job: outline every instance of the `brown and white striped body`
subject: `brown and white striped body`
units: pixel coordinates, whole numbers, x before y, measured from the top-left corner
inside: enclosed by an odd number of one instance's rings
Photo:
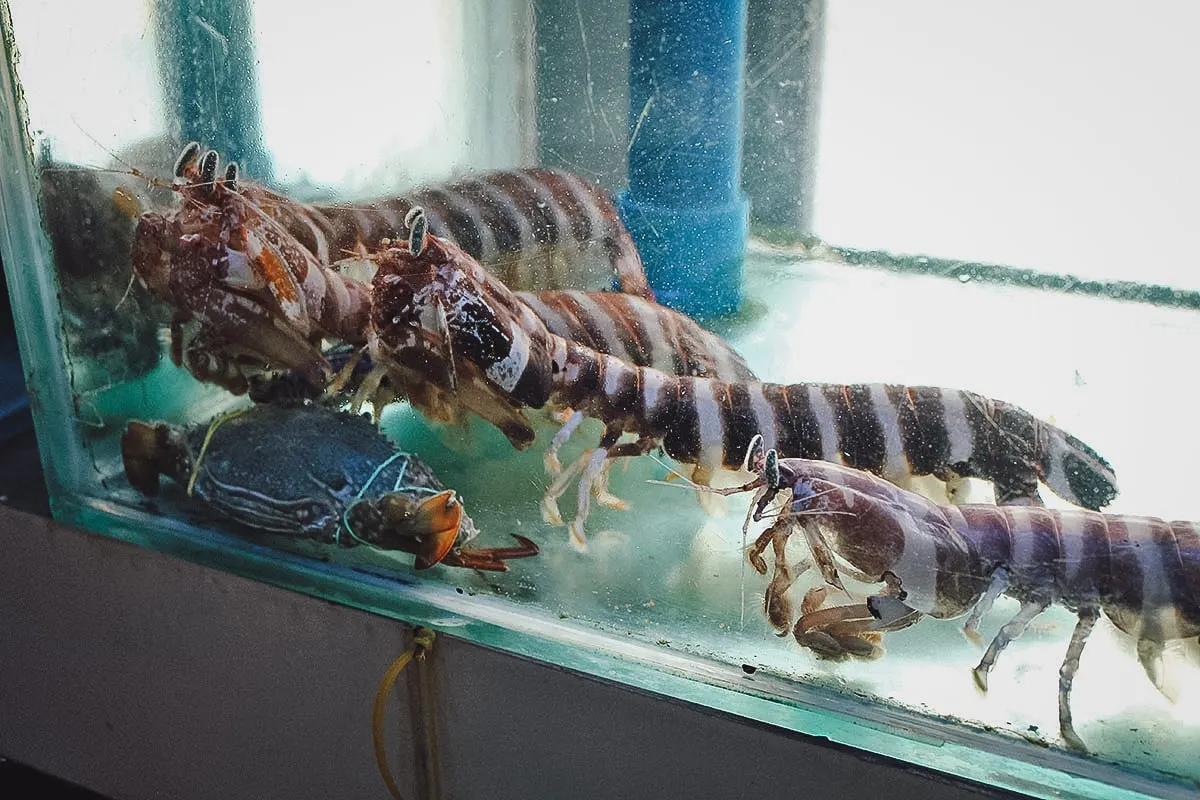
[[[522,328],[526,335],[540,342],[550,342],[542,336],[546,332],[598,352],[608,354],[629,365],[656,369],[671,375],[715,378],[731,382],[753,381],[756,377],[743,358],[726,342],[685,315],[652,301],[626,293],[571,290],[532,292],[513,292],[495,275],[481,270],[478,279],[485,295],[493,300],[503,299],[507,317]]]
[[[530,252],[569,266],[556,282],[577,287],[583,279],[570,264],[601,251],[607,255],[604,270],[617,269],[627,290],[640,293],[557,291],[519,294],[552,330],[633,362],[674,372],[743,381],[754,375],[731,347],[687,317],[649,300],[636,250],[603,192],[576,177],[550,170],[521,170],[485,174],[380,203],[377,208],[311,207],[247,180],[200,175],[198,146],[189,146],[179,161],[175,189],[183,198],[182,208],[168,215],[144,214],[140,220],[133,258],[135,272],[155,294],[171,303],[181,322],[194,319],[197,324],[175,327],[173,353],[196,376],[242,394],[266,369],[283,367],[298,371],[309,393],[320,389],[328,369],[316,340],[323,336],[357,345],[366,341],[366,289],[330,267],[330,255],[394,233],[413,199],[442,198],[444,218],[456,221],[455,234],[494,255]],[[492,197],[510,218],[501,225],[495,213],[478,215],[464,199],[474,191]],[[521,237],[506,236],[505,231],[519,230]]]
[[[545,291],[537,293],[515,292],[516,297],[528,305],[550,332],[594,350],[612,355],[630,365],[648,367],[670,374],[715,378],[731,382],[752,381],[756,377],[743,359],[729,344],[688,317],[666,307],[630,294],[612,292]]]
[[[374,252],[384,240],[402,239],[408,234],[403,220],[414,205],[426,211],[431,234],[454,241],[510,287],[529,290],[609,289],[615,279],[622,292],[653,300],[636,247],[607,195],[599,187],[567,171],[549,168],[525,168],[472,174],[453,181],[418,188],[401,196],[352,205],[306,205],[287,200],[273,204],[264,199],[262,204],[323,262],[328,264],[350,253]]]
[[[1000,501],[1036,502],[1039,477],[1069,501],[1099,507],[1117,493],[1109,466],[1083,443],[1014,406],[959,390],[861,385],[730,383],[636,367],[547,331],[520,300],[453,244],[428,236],[417,250],[395,247],[381,260],[373,291],[373,348],[384,361],[421,373],[421,379],[447,388],[451,374],[471,375],[472,396],[463,405],[500,426],[518,447],[534,438],[521,409],[548,406],[576,410],[607,425],[599,447],[568,468],[548,490],[544,509],[549,520],[557,516],[554,500],[581,471],[578,514],[571,526],[573,541],[582,546],[582,527],[592,492],[602,494],[606,458],[644,453],[661,443],[672,458],[699,466],[700,478],[720,468],[739,468],[750,440],[761,431],[769,445],[784,452],[867,468],[894,480],[916,475],[980,477],[994,482]],[[624,432],[639,436],[636,442],[617,444]],[[452,347],[437,345],[448,337]]]
[[[1007,594],[1026,602],[1062,602],[1072,607],[1099,606],[1121,630],[1135,638],[1160,645],[1168,640],[1200,636],[1200,538],[1196,523],[1128,515],[1115,515],[1083,510],[1056,510],[1032,507],[957,506],[944,509],[951,523],[975,548],[986,567],[1004,566],[1009,573]]]
[[[1101,611],[1122,631],[1136,640],[1139,659],[1155,686],[1161,686],[1160,657],[1166,641],[1200,636],[1200,532],[1196,523],[1077,510],[1052,510],[1039,507],[965,505],[944,507],[864,472],[825,462],[778,458],[775,479],[758,481],[766,490],[752,512],[760,519],[778,491],[791,490],[786,512],[758,541],[749,556],[758,570],[766,571],[760,554],[778,539],[803,531],[827,580],[837,581],[832,554],[851,566],[863,581],[888,584],[884,592],[867,598],[865,615],[860,605],[820,611],[825,619],[868,622],[856,629],[861,633],[900,628],[926,615],[946,619],[971,613],[964,630],[973,638],[980,619],[998,595],[1005,594],[1022,603],[1019,612],[999,631],[974,673],[981,688],[986,689],[988,674],[1000,652],[1038,615],[1053,604],[1065,605],[1080,617],[1060,673],[1060,721],[1064,738],[1072,746],[1084,748],[1071,723],[1069,691],[1085,641]],[[773,580],[768,609],[787,609],[784,584]],[[819,629],[801,617],[794,631],[803,644]],[[855,628],[846,625],[835,632],[851,644]],[[822,655],[840,656],[828,641],[820,640]],[[777,569],[795,570],[777,557]],[[846,655],[858,655],[859,648],[848,647]],[[790,620],[772,619],[786,628]],[[760,460],[760,476],[769,472]]]
[[[769,447],[804,458],[820,459],[864,469],[898,482],[915,475],[983,478],[994,482],[1000,503],[1035,499],[1039,479],[1044,479],[1068,501],[1097,507],[1110,501],[1115,492],[1107,464],[1059,429],[1040,421],[1016,406],[962,390],[877,384],[803,384],[741,383],[666,375],[650,369],[634,368],[617,359],[564,340],[558,342],[565,366],[555,386],[553,401],[581,409],[605,421],[619,422],[624,431],[661,439],[668,454],[680,461],[730,469],[738,469],[753,435],[760,432]],[[1070,459],[1075,471],[1053,471],[1062,459]]]
[[[405,237],[404,217],[417,204],[427,212],[431,234],[455,242],[508,288],[537,290],[516,292],[551,332],[639,366],[650,366],[668,373],[720,378],[732,381],[753,380],[754,375],[744,361],[726,342],[686,316],[654,302],[635,247],[607,195],[592,183],[562,170],[535,168],[489,172],[417,189],[405,195],[361,205],[307,205],[246,182],[244,191],[325,264],[349,252],[376,251],[384,240]],[[587,286],[608,289],[615,275],[621,291],[582,291]]]
[[[151,293],[169,303],[176,313],[173,355],[178,363],[185,361],[199,378],[220,383],[235,392],[245,392],[248,372],[269,367],[293,369],[318,386],[329,369],[319,347],[324,336],[361,344],[365,339],[369,298],[366,288],[342,276],[317,259],[239,189],[236,164],[230,164],[222,177],[217,176],[218,155],[211,150],[200,157],[199,145],[188,146],[177,164],[175,189],[182,198],[181,208],[168,215],[145,213],[138,220],[131,259],[135,275]],[[194,320],[200,330],[184,354],[181,326]]]

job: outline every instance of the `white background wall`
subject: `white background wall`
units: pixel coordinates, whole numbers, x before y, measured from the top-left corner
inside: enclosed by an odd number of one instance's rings
[[[1200,62],[1193,35],[1200,25],[1200,5],[1176,0],[1132,4],[1113,0],[1017,0],[1001,4],[948,0],[829,0],[817,179],[816,232],[833,244],[1007,264],[1087,277],[1132,279],[1195,288],[1200,285],[1195,232],[1200,213],[1200,148],[1200,95],[1195,88]]]

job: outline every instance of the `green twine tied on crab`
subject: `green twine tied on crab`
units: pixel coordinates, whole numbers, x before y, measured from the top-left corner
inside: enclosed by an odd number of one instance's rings
[[[123,462],[130,484],[144,495],[157,496],[161,474],[188,488],[186,493],[218,513],[256,531],[307,538],[344,547],[365,545],[384,550],[414,553],[417,570],[440,564],[496,571],[507,570],[506,559],[534,556],[539,550],[531,540],[515,535],[520,546],[507,548],[473,548],[466,545],[479,534],[456,493],[444,487],[429,468],[414,455],[397,449],[367,419],[317,406],[283,407],[264,405],[241,410],[215,418],[211,423],[186,430],[163,423],[130,422],[121,440]]]

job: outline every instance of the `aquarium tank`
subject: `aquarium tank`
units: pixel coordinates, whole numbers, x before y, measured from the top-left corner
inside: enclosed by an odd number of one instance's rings
[[[1197,493],[1193,354],[1200,339],[1200,273],[1193,268],[1198,179],[1195,8],[1176,2],[1106,14],[1076,3],[1018,4],[986,10],[942,0],[914,3],[736,0],[344,2],[321,8],[275,0],[114,0],[105,4],[1,0],[5,59],[0,77],[0,252],[54,514],[60,521],[470,640],[974,781],[1041,796],[1182,796],[1199,781],[1200,536]]]

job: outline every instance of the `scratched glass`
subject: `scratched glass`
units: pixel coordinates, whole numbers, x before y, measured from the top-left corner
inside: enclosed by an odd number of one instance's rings
[[[703,118],[679,122],[677,146],[645,147],[673,99],[628,79],[639,49],[623,4],[353,2],[317,17],[282,2],[224,2],[218,15],[168,3],[71,4],[71,13],[13,2],[5,124],[0,143],[3,253],[55,514],[62,520],[511,650],[1006,788],[1088,796],[1171,795],[1200,777],[1194,755],[1198,540],[1190,524],[1083,515],[1076,506],[1169,519],[1200,519],[1192,483],[1194,373],[1184,358],[1200,337],[1189,222],[1197,217],[1196,94],[1178,85],[1197,68],[1183,3],[1130,17],[1080,16],[1066,4],[1017,5],[998,19],[942,1],[916,5],[800,3],[746,20],[740,175],[751,221],[736,314],[693,320],[651,302],[640,264],[654,261],[637,200],[612,194],[703,146]],[[701,303],[712,290],[649,268],[657,296]],[[923,492],[930,501],[863,474],[791,459],[843,461]],[[317,59],[297,41],[343,42],[337,58]],[[757,479],[749,491],[725,497],[686,485],[736,486]],[[1073,680],[1069,703],[1059,703],[1063,661]],[[373,412],[386,439],[347,410]],[[328,410],[309,409],[333,382]],[[1011,504],[944,511],[954,502]]]

